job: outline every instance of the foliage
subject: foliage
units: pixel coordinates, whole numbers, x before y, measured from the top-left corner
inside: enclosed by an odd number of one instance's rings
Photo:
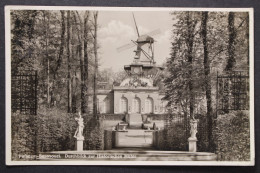
[[[108,86],[113,86],[111,85],[119,86],[121,82],[125,79],[126,75],[126,72],[122,70],[123,71],[120,71],[114,72],[112,68],[106,68],[101,70],[100,69],[98,76],[98,81],[101,82],[107,82]]]
[[[186,136],[186,132],[184,127],[183,124],[179,123],[176,123],[175,125],[163,130],[155,132],[156,137],[157,143],[155,147],[160,150],[175,151],[187,151],[188,147],[188,142]]]
[[[11,136],[12,142],[12,149],[11,147],[12,155],[12,159],[16,160],[19,158],[19,154],[23,155],[27,154],[28,155],[32,155],[35,153],[35,149],[36,145],[35,144],[36,140],[35,137],[36,129],[34,125],[35,119],[34,115],[24,115],[16,113],[12,113],[11,121],[12,125],[11,124],[12,132]]]
[[[201,45],[199,45],[199,18],[200,12],[180,12],[172,14],[176,23],[173,26],[172,34],[175,36],[172,43],[171,57],[167,61],[167,74],[164,81],[166,89],[166,94],[165,98],[168,102],[168,106],[174,105],[178,104],[186,115],[189,111],[188,106],[193,105],[194,103],[194,97],[199,101],[203,92],[201,87],[202,83],[201,76],[203,76],[202,71],[202,59],[200,58],[201,52]]]
[[[189,112],[189,106],[191,95],[189,88],[189,81],[192,81],[193,85],[193,89],[195,110],[198,108],[204,108],[199,112],[196,113],[204,114],[206,111],[206,107],[203,107],[206,99],[205,94],[205,77],[203,65],[203,57],[204,53],[203,46],[203,36],[200,34],[202,29],[201,24],[202,16],[200,12],[193,14],[190,12],[175,12],[171,14],[173,15],[172,40],[171,57],[167,60],[166,67],[166,75],[164,81],[166,89],[166,95],[165,99],[169,101],[168,107],[176,104],[180,106],[184,112]],[[213,107],[214,107],[215,89],[215,82],[212,81],[216,75],[217,71],[223,71],[225,68],[229,54],[228,51],[229,36],[228,25],[228,20],[229,12],[208,12],[207,29],[207,42],[208,56],[210,68],[209,80],[211,80],[212,96]],[[233,70],[248,70],[248,60],[249,56],[248,51],[248,13],[236,12],[234,14],[234,30],[235,34],[234,39],[234,55],[235,61]],[[189,36],[189,30],[187,17],[188,15],[191,22],[197,22],[194,32],[193,46],[192,53],[193,59],[192,63],[189,63],[188,58],[188,52]],[[192,76],[189,75],[189,71],[192,67]]]
[[[167,142],[166,147],[168,150],[177,151],[187,151],[188,144],[186,136],[186,130],[183,124],[184,123],[175,123],[171,125],[167,130],[165,128],[165,132],[167,136]]]
[[[110,130],[105,130],[104,133],[104,149],[106,150],[110,150],[113,148],[114,136],[113,138],[114,135],[113,134],[114,132]]]
[[[216,127],[214,130],[216,137],[215,136],[216,141],[215,142],[217,147],[216,149],[216,153],[218,157],[218,160],[223,161],[246,161],[250,160],[250,141],[249,112],[247,111],[234,111],[227,114],[221,115],[218,118],[216,122]]]
[[[70,80],[72,85],[72,89],[71,93],[74,98],[74,104],[77,109],[82,106],[79,100],[85,99],[83,103],[85,105],[86,99],[87,89],[93,87],[93,68],[94,64],[93,53],[93,37],[91,33],[93,26],[89,21],[92,13],[86,11],[82,12],[72,11],[70,16],[66,15],[65,11],[33,10],[13,10],[11,13],[11,23],[12,27],[11,34],[12,73],[16,73],[19,70],[38,70],[38,92],[39,104],[46,104],[50,107],[55,107],[66,108],[69,99],[66,87],[68,80]],[[70,49],[70,60],[66,59],[67,52],[67,42],[68,32],[66,28],[69,23],[71,27],[71,37],[69,45]],[[89,68],[86,73],[81,74],[82,72],[81,67],[85,67],[84,72]],[[82,50],[84,50],[84,62],[82,62]],[[85,88],[80,85],[82,81],[86,86]],[[71,78],[68,79],[68,71],[69,71]],[[85,15],[90,13],[89,18]],[[70,69],[67,68],[69,63]],[[81,44],[84,40],[84,45]],[[83,98],[81,96],[83,92]]]
[[[76,130],[77,126],[75,119],[77,115],[68,113],[55,108],[44,108],[42,106],[37,115],[25,115],[17,113],[12,113],[12,159],[18,160],[19,154],[36,155],[42,152],[54,151],[75,150],[75,138],[73,137]],[[97,150],[104,149],[104,129],[102,125],[102,120],[92,119],[93,115],[83,115],[84,120],[85,124],[84,132],[85,138],[85,143],[84,148],[90,150]]]
[[[11,54],[12,56],[11,61],[14,72],[15,72],[21,68],[23,68],[23,70],[29,70],[33,68],[32,62],[36,59],[37,55],[35,50],[36,48],[35,44],[36,42],[36,38],[35,40],[36,34],[35,28],[36,22],[36,18],[38,14],[38,11],[32,10],[21,10],[19,11],[11,11],[12,30],[11,31],[11,47],[12,51]]]
[[[97,117],[89,116],[85,116],[85,130],[84,136],[85,134],[84,148],[87,150],[103,150],[104,148],[104,127],[102,122],[103,121],[96,118]]]
[[[197,150],[200,152],[213,152],[209,150],[209,142],[208,135],[209,131],[208,130],[208,125],[209,127],[206,115],[197,114],[196,116],[195,114],[195,119],[199,120],[198,121],[197,127],[197,131],[198,131],[196,135],[198,141],[197,142]]]

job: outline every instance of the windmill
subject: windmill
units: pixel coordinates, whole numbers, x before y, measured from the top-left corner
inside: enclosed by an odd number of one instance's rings
[[[131,48],[135,46],[137,47],[135,51],[134,50],[135,54],[134,61],[136,63],[140,62],[145,63],[155,64],[154,57],[154,44],[155,40],[150,36],[153,36],[160,33],[161,32],[160,29],[157,29],[153,31],[143,35],[140,35],[137,24],[135,18],[134,13],[132,13],[136,31],[138,37],[136,41],[132,40],[131,39],[131,43],[126,44],[118,48],[117,49],[118,52],[121,52],[127,49]]]

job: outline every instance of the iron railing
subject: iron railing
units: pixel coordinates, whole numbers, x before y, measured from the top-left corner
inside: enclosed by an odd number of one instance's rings
[[[26,114],[32,114],[36,115],[37,113],[37,80],[38,82],[37,75],[37,71],[21,71],[19,72],[11,75],[11,106],[12,112],[20,111],[19,112],[19,113]]]

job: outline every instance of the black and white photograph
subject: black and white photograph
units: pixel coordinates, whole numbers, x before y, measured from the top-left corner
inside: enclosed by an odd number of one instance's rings
[[[216,165],[253,166],[255,162],[254,123],[254,75],[253,8],[177,8],[109,7],[31,6],[5,6],[6,84],[6,165]]]

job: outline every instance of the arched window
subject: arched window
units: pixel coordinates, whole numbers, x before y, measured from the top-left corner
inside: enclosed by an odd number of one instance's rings
[[[106,97],[103,101],[104,109],[104,113],[110,113],[110,103],[108,97]]]
[[[120,112],[123,113],[128,112],[128,108],[127,110],[128,106],[128,102],[127,98],[123,97],[120,99]]]
[[[100,107],[99,99],[98,97],[96,101],[97,103],[96,107],[97,111],[98,115],[101,111],[102,113],[102,107]],[[94,109],[94,107],[92,108]],[[94,112],[94,110],[92,111]]]
[[[153,113],[153,99],[149,97],[145,100],[145,113]]]
[[[133,100],[133,113],[140,113],[141,111],[141,102],[139,98],[137,97],[136,96]]]
[[[164,106],[163,101],[160,101],[160,112],[164,112]]]

